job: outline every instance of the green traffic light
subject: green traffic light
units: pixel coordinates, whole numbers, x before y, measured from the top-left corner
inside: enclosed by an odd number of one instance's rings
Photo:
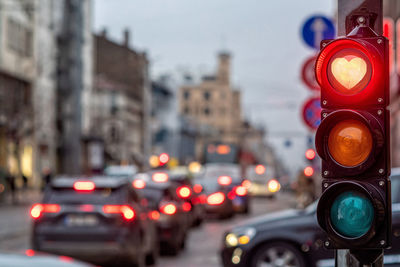
[[[363,235],[368,232],[371,227],[374,217],[374,209],[371,201],[362,194],[357,192],[344,192],[337,197],[333,202],[331,209],[330,214],[332,225],[336,231],[346,237],[353,238],[361,237]]]

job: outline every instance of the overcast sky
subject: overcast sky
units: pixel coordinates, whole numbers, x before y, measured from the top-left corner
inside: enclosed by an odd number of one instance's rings
[[[151,61],[151,72],[153,77],[166,73],[177,74],[183,70],[189,70],[197,75],[211,73],[216,69],[216,53],[225,48],[233,54],[232,78],[235,85],[241,89],[244,116],[256,124],[266,126],[268,133],[268,139],[288,167],[295,171],[305,166],[304,154],[307,144],[308,131],[302,122],[300,111],[303,102],[313,94],[300,81],[300,71],[302,63],[315,52],[303,43],[300,33],[301,24],[311,15],[320,14],[333,18],[336,0],[124,0],[94,0],[94,28],[96,32],[107,26],[109,36],[118,41],[122,41],[122,33],[125,28],[131,29],[131,45],[137,49],[147,52]],[[293,144],[289,147],[284,146],[288,139]]]

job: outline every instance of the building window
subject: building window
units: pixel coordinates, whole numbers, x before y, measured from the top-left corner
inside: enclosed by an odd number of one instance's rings
[[[209,114],[210,116],[211,112],[209,108],[205,108],[204,110],[204,114],[208,116]]]
[[[183,110],[184,114],[189,114],[190,112],[190,110],[188,106],[185,106]]]
[[[188,91],[184,91],[184,99],[188,100],[190,97],[190,92]]]
[[[211,97],[211,93],[209,91],[205,91],[203,95],[204,99],[208,101]]]
[[[17,53],[22,56],[27,57],[32,56],[32,51],[33,47],[32,42],[32,31],[20,23],[10,18],[9,18],[7,22],[7,45],[9,49]]]
[[[110,138],[112,142],[114,142],[118,143],[119,141],[119,134],[117,128],[114,126],[113,125],[110,129]]]
[[[115,91],[113,91],[111,92],[110,105],[110,112],[113,116],[114,115],[116,114],[118,110],[117,101],[117,96]]]

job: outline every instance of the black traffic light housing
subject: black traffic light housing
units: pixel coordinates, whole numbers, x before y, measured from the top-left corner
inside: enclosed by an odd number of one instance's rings
[[[316,61],[316,74],[317,80],[321,87],[321,123],[316,134],[316,149],[322,161],[322,195],[318,203],[317,214],[319,225],[327,233],[328,239],[324,244],[327,248],[346,249],[380,249],[389,247],[391,243],[391,217],[390,166],[390,115],[387,109],[389,102],[389,76],[388,53],[388,41],[385,37],[376,35],[368,26],[358,26],[346,37],[334,40],[326,40],[321,42],[321,50]],[[346,192],[353,192],[368,200],[373,208],[374,214],[369,230],[358,236],[347,236],[336,229],[332,220],[331,208],[340,195]],[[352,130],[355,136],[367,133],[369,138],[360,139],[360,146],[370,142],[370,146],[365,158],[354,164],[344,164],[341,160],[341,155],[335,157],[332,153],[330,145],[330,135],[338,124],[346,122],[350,129],[352,121],[363,128]],[[344,144],[357,152],[357,143],[351,143],[351,139],[345,134],[340,136],[342,143],[337,145],[338,151],[344,153],[340,146]],[[349,73],[339,73],[337,65],[343,69]],[[349,203],[350,209],[356,204],[356,199]],[[352,71],[353,76],[345,76]]]

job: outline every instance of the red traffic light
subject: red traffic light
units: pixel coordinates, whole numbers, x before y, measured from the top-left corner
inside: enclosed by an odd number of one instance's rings
[[[314,170],[313,167],[309,166],[307,166],[304,170],[304,175],[308,177],[310,177],[314,174]]]
[[[312,160],[316,157],[316,153],[314,149],[307,149],[305,153],[305,155],[306,159],[311,160]]]
[[[163,153],[159,155],[159,159],[160,165],[165,165],[167,162],[168,164],[168,162],[170,158],[168,154],[167,153]]]
[[[321,102],[323,108],[333,107],[336,105],[366,106],[379,104],[384,106],[387,98],[385,94],[385,90],[376,90],[376,88],[382,88],[386,86],[385,72],[387,68],[384,63],[384,56],[383,52],[388,41],[383,37],[379,38],[372,38],[358,39],[344,38],[335,40],[324,44],[326,45],[321,51],[317,58],[315,71],[317,80],[323,90],[321,90]]]

